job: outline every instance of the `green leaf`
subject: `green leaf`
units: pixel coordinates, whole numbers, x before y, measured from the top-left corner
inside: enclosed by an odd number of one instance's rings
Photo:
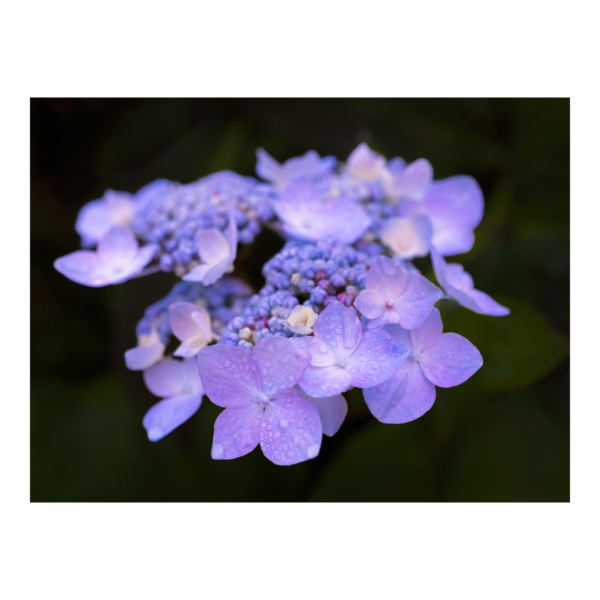
[[[527,304],[511,298],[495,297],[499,302],[511,309],[511,314],[505,317],[494,317],[476,314],[469,310],[447,302],[441,303],[440,308],[445,332],[455,332],[461,334],[474,344],[482,354],[484,362],[483,367],[472,377],[472,382],[479,390],[495,392],[514,390],[535,382],[545,376],[568,356],[568,343],[560,333],[552,327],[536,309]]]
[[[426,501],[431,500],[435,485],[431,451],[426,441],[422,421],[415,421],[402,425],[388,425],[377,422],[371,422],[359,433],[354,434],[349,440],[342,445],[328,467],[324,472],[315,490],[309,499],[313,501]]]
[[[495,501],[499,502],[542,501],[569,502],[569,447],[568,430],[560,426],[544,409],[543,401],[530,392],[521,391],[502,402],[482,418],[474,422],[468,433],[463,437],[447,472],[447,484],[445,500],[467,502]]]

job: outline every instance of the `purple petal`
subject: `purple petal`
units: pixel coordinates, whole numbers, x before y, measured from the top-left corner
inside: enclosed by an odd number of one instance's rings
[[[59,258],[54,263],[55,269],[71,280],[77,283],[93,287],[100,287],[106,285],[112,282],[106,280],[100,270],[100,262],[96,253],[88,250],[80,250]]]
[[[219,406],[226,407],[244,406],[260,396],[262,392],[262,386],[258,366],[252,357],[241,348],[218,344],[218,345],[203,347],[198,354],[198,368],[202,385],[206,394],[213,403]]]
[[[230,212],[228,225],[225,233],[228,244],[229,250],[229,254],[228,258],[230,263],[233,264],[237,255],[237,250],[238,234],[236,221],[234,216]]]
[[[207,269],[202,281],[205,286],[211,285],[220,279],[225,274],[231,271],[232,261],[228,258]]]
[[[181,278],[185,281],[194,282],[203,282],[207,272],[211,270],[212,265],[202,264],[195,267]]]
[[[145,346],[137,346],[125,352],[125,360],[127,368],[131,370],[145,370],[152,366],[162,359],[165,347],[161,342],[156,342]]]
[[[396,263],[387,257],[382,256],[375,261],[369,270],[366,277],[366,287],[377,291],[381,298],[393,300],[402,294],[407,284],[407,278],[401,267]]]
[[[274,159],[262,148],[258,148],[256,151],[257,158],[256,171],[257,175],[263,179],[271,182],[277,185],[285,184],[285,176],[281,164]]]
[[[432,222],[433,230],[432,242],[442,255],[451,255],[470,251],[474,240],[473,230],[478,225],[482,218],[484,205],[482,192],[475,180],[468,176],[457,176],[431,183],[422,201],[411,207],[414,212],[428,216]]]
[[[360,342],[362,335],[362,330],[360,322],[358,318],[354,312],[339,301],[336,301],[329,304],[316,320],[314,327],[314,335],[328,346],[332,350],[334,354],[350,355],[356,348]]]
[[[189,302],[174,302],[169,307],[169,315],[171,327],[174,334],[183,344],[179,347],[175,353],[176,356],[195,356],[201,347],[206,346],[213,338],[211,327],[210,318],[205,308]]]
[[[400,316],[398,322],[404,329],[413,329],[421,325],[430,314],[436,301],[441,298],[442,294],[441,290],[424,277],[418,274],[410,274],[407,279],[407,284],[405,290],[394,307]]]
[[[411,335],[410,331],[402,328],[396,324],[388,324],[382,329],[391,335],[402,345],[406,347],[409,351],[413,349]],[[412,331],[419,331],[417,329]],[[441,330],[440,333],[441,336]]]
[[[428,216],[416,214],[405,218],[394,217],[386,220],[381,232],[381,241],[392,250],[395,256],[404,259],[410,259],[425,256],[429,253],[431,245],[432,226]]]
[[[406,166],[395,181],[395,190],[397,198],[405,197],[415,200],[419,200],[423,195],[433,178],[433,169],[430,163],[425,159],[419,159]]]
[[[143,372],[143,377],[147,387],[155,396],[164,397],[186,394],[200,390],[194,374],[193,366],[196,359],[188,359],[185,361],[179,361],[169,358],[167,358]]]
[[[253,349],[252,357],[260,369],[263,393],[270,398],[293,387],[299,381],[311,358],[310,352],[303,350],[286,338],[275,336],[270,336],[259,341]]]
[[[212,266],[228,258],[230,254],[230,247],[227,239],[218,229],[209,229],[200,232],[198,238],[198,251],[202,262]]]
[[[478,310],[476,312],[487,315],[494,316],[505,316],[510,314],[510,309],[501,305],[490,297],[488,294],[477,290],[472,290],[468,295],[476,302]]]
[[[337,163],[337,159],[333,156],[329,156],[321,158],[316,151],[310,150],[302,156],[289,159],[284,165],[284,169],[287,176],[290,180],[305,179],[318,179],[330,173]]]
[[[418,352],[425,350],[438,342],[442,335],[443,327],[439,310],[435,307],[421,326],[417,328],[413,329],[409,332],[411,340],[410,347]]]
[[[82,237],[82,241],[85,246],[93,246],[103,237],[114,224],[111,219],[108,207],[104,199],[99,199],[88,203],[81,208],[78,215],[75,227],[78,234]]]
[[[385,300],[376,289],[363,289],[358,295],[354,301],[354,305],[360,312],[363,316],[369,319],[375,319],[381,315],[385,308]]]
[[[434,385],[441,387],[451,387],[461,384],[474,374],[483,364],[482,356],[475,346],[465,338],[455,333],[447,333],[442,335],[438,342],[421,353],[420,364],[424,374]]]
[[[143,418],[143,427],[147,430],[149,440],[154,442],[160,440],[177,427],[186,421],[197,411],[201,404],[202,400],[202,395],[193,394],[177,396],[163,400],[152,406]]]
[[[265,456],[274,463],[280,465],[290,465],[314,458],[319,453],[322,437],[322,427],[317,409],[309,401],[299,397],[294,390],[294,394],[286,394],[275,401],[268,404],[265,410],[263,424],[260,431],[260,442],[262,450]]]
[[[319,415],[324,435],[333,436],[340,428],[348,412],[348,406],[344,397],[340,394],[331,397],[317,398],[307,395],[298,385],[296,387],[299,396],[306,399],[314,405]]]
[[[259,444],[261,424],[264,420],[264,410],[256,404],[250,404],[242,406],[226,408],[215,420],[213,443],[211,454],[212,458],[217,460],[238,458],[250,452]]]
[[[307,337],[293,338],[289,341],[301,349],[311,353],[310,365],[314,367],[330,366],[335,363],[335,357],[332,351],[326,343],[312,336],[305,336]]]
[[[435,400],[435,386],[426,379],[417,363],[407,361],[390,379],[378,386],[362,390],[365,400],[372,414],[380,421],[384,423],[405,423],[420,417],[432,407]]]
[[[99,259],[105,263],[128,264],[133,262],[137,257],[139,246],[136,238],[132,231],[123,227],[116,226],[111,228],[99,242],[97,252]]]
[[[385,158],[377,153],[372,151],[366,143],[361,143],[350,155],[347,161],[347,167],[352,176],[358,179],[369,181],[377,180],[381,174],[386,162]]]
[[[400,344],[394,337],[381,330],[369,330],[363,334],[361,341],[356,351],[348,357],[347,371],[351,374],[351,384],[356,387],[366,388],[378,385],[392,376],[404,362],[408,355],[408,349]]]
[[[317,398],[332,396],[344,392],[350,387],[352,380],[351,374],[348,370],[336,365],[330,366],[316,367],[309,365],[305,371],[299,383],[303,390],[310,395]]]

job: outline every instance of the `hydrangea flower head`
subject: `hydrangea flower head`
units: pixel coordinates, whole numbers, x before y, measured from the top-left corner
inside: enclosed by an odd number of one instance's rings
[[[226,236],[216,229],[201,230],[198,235],[198,252],[202,262],[183,277],[184,281],[193,281],[200,282],[207,286],[216,282],[226,273],[232,272],[237,252],[237,228],[234,218],[230,216]]]
[[[367,144],[363,142],[356,147],[348,158],[346,164],[347,172],[353,177],[360,180],[371,181],[379,180],[386,165],[386,161],[384,157],[370,149]]]
[[[302,156],[290,159],[282,165],[275,160],[264,149],[260,148],[256,150],[257,158],[256,173],[262,178],[273,183],[276,187],[281,189],[285,188],[288,183],[304,179],[310,180],[322,178],[330,173],[337,163],[337,159],[333,156],[329,156],[321,158],[317,152],[311,150]]]
[[[310,360],[310,354],[293,345],[289,340],[279,337],[269,337],[257,343],[251,355],[239,348],[223,345],[205,347],[198,353],[198,367],[203,386],[211,402],[226,408],[216,420],[212,451],[213,459],[232,459],[249,453],[260,443],[263,454],[275,464],[290,465],[313,458],[319,453],[322,436],[322,427],[317,409],[307,400],[299,396],[294,386],[298,383]]]
[[[363,333],[360,321],[353,310],[345,306],[340,302],[334,301],[319,315],[314,327],[314,336],[295,338],[291,341],[298,347],[312,354],[310,363],[300,381],[301,388],[308,394],[317,398],[332,396],[344,392],[351,386],[365,388],[377,385],[390,377],[406,359],[409,351],[383,330],[370,330]]]
[[[407,329],[413,329],[421,325],[431,312],[436,301],[440,299],[442,295],[441,291],[427,279],[419,274],[413,273],[406,274],[402,268],[389,258],[382,256],[375,261],[366,277],[366,289],[360,292],[354,302],[354,306],[369,320],[368,329],[377,328],[389,323],[397,323]]]
[[[310,241],[333,241],[342,244],[350,244],[354,242],[364,234],[371,224],[371,219],[360,205],[343,197],[323,197],[317,187],[306,182],[289,185],[272,204],[275,212],[282,222],[282,230],[291,237],[301,240]]]
[[[134,234],[128,229],[116,226],[111,228],[100,241],[96,251],[82,250],[71,253],[56,260],[54,266],[58,271],[73,281],[87,286],[98,287],[121,283],[138,274],[153,259],[158,247],[152,243],[140,248]]]
[[[155,395],[164,399],[151,407],[144,417],[143,426],[147,430],[150,441],[158,441],[191,417],[200,407],[204,393],[199,377],[195,358],[187,358],[181,361],[168,358],[160,362],[144,372],[144,381],[149,390]]]
[[[409,349],[408,360],[386,381],[363,392],[367,404],[373,415],[383,423],[404,423],[418,418],[430,409],[435,400],[435,386],[444,387],[451,387],[461,384],[474,374],[483,365],[483,360],[478,350],[466,338],[454,333],[443,333],[441,317],[438,309],[433,309],[429,317],[420,327],[409,331],[397,325],[389,325],[384,328],[403,345]]]
[[[496,302],[487,294],[475,289],[472,277],[465,271],[463,266],[459,264],[447,264],[439,252],[433,247],[431,251],[432,262],[437,280],[448,295],[462,305],[477,313],[495,316],[505,316],[509,314],[510,310]]]
[[[204,307],[188,302],[175,302],[169,306],[169,313],[171,326],[173,333],[182,343],[174,353],[174,356],[185,357],[189,357],[196,356],[200,349],[218,337],[212,332],[210,315]]]

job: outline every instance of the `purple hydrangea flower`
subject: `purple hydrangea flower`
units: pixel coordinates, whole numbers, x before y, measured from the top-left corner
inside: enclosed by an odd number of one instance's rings
[[[232,459],[249,453],[260,443],[264,455],[275,464],[288,465],[314,458],[319,452],[322,436],[322,427],[318,412],[314,405],[298,395],[294,387],[300,379],[310,360],[310,354],[296,347],[287,338],[272,336],[258,341],[250,355],[240,348],[224,345],[217,345],[203,348],[198,355],[198,366],[202,383],[209,398],[213,403],[226,408],[216,420],[212,451],[213,459]]]
[[[487,294],[475,289],[472,277],[465,271],[463,266],[459,264],[447,264],[439,252],[433,247],[431,253],[432,261],[437,280],[448,295],[467,308],[477,313],[495,316],[505,316],[509,314],[510,310],[496,302]]]
[[[147,432],[150,441],[158,441],[191,417],[200,407],[204,393],[199,376],[195,358],[187,358],[181,362],[173,359],[165,359],[144,372],[144,380],[148,389],[155,395],[164,399],[151,407],[144,417],[143,425]]]
[[[377,259],[366,276],[366,289],[360,292],[355,300],[353,305],[369,320],[368,329],[378,328],[389,323],[399,324],[406,329],[413,329],[421,325],[431,312],[436,301],[441,298],[442,292],[426,278],[416,273],[406,274],[401,266],[390,259],[382,256]]]
[[[382,243],[391,249],[396,257],[407,260],[417,257],[425,256],[430,252],[432,233],[432,227],[429,218],[423,215],[416,214],[411,216],[403,218],[399,217],[393,217],[386,220],[382,227],[380,235]]]
[[[409,331],[396,325],[389,325],[384,328],[399,342],[410,350],[407,361],[387,380],[379,385],[364,390],[363,394],[366,402],[373,415],[380,421],[386,423],[404,423],[418,418],[430,409],[435,400],[435,386],[444,387],[451,387],[461,384],[474,374],[483,365],[483,360],[478,350],[466,338],[454,333],[443,333],[441,317],[438,309],[433,309],[429,317],[420,327]]]
[[[432,243],[443,256],[468,252],[474,243],[474,236],[473,231],[482,219],[484,205],[482,192],[476,181],[468,176],[455,176],[446,179],[434,182],[428,187],[421,201],[404,201],[401,207],[402,216],[418,214],[427,216],[431,222],[433,232],[432,237]]]
[[[273,209],[282,222],[282,230],[292,237],[307,241],[329,241],[344,244],[350,244],[354,242],[364,234],[371,224],[371,219],[359,204],[342,197],[324,198],[314,185],[305,182],[288,186],[281,194],[278,200],[272,201]]]
[[[333,436],[340,428],[348,412],[348,405],[343,395],[339,394],[329,397],[317,398],[309,395],[298,385],[295,386],[299,396],[308,400],[314,405],[318,412],[321,422],[324,435]]]
[[[379,154],[371,150],[366,143],[361,143],[352,152],[346,162],[346,170],[348,174],[357,179],[368,181],[375,181],[380,179],[386,164],[386,159]]]
[[[125,351],[125,358],[126,366],[131,370],[144,370],[149,368],[160,361],[164,356],[165,345],[162,341],[157,331],[153,330],[147,335],[138,335],[138,343],[136,347]]]
[[[260,148],[256,150],[257,158],[256,173],[262,178],[272,183],[277,187],[283,189],[288,183],[304,179],[318,179],[329,174],[337,164],[337,160],[334,156],[329,156],[321,158],[317,152],[311,150],[302,156],[291,158],[282,165],[275,160],[264,149]]]
[[[382,180],[385,191],[389,198],[395,201],[402,199],[418,201],[422,199],[433,178],[433,169],[430,163],[425,159],[418,159],[401,170],[393,172],[387,168],[382,172]]]
[[[171,328],[173,333],[182,343],[174,353],[174,356],[185,357],[189,357],[196,356],[200,349],[219,337],[212,332],[210,315],[206,309],[190,302],[175,302],[169,306],[169,312]]]
[[[198,232],[198,253],[202,262],[183,277],[185,281],[201,282],[205,285],[211,285],[221,278],[224,274],[232,272],[237,252],[237,227],[234,218],[230,215],[225,237],[218,229],[211,229]]]
[[[320,314],[314,325],[314,336],[294,338],[293,343],[301,349],[310,351],[312,355],[310,363],[300,381],[300,385],[307,394],[317,398],[329,397],[344,392],[351,386],[364,388],[377,385],[390,377],[406,359],[409,351],[383,330],[370,330],[363,333],[360,322],[354,311],[338,301],[334,301]]]
[[[133,276],[139,274],[142,270],[153,258],[158,248],[155,244],[148,244],[140,249],[134,234],[128,229],[121,227],[112,227],[99,242],[97,251],[85,250],[80,250],[59,258],[54,263],[54,267],[61,273],[73,281],[85,285],[93,287],[100,287],[124,282]]]

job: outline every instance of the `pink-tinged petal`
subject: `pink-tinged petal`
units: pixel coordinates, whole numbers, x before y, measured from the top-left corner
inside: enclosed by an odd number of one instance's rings
[[[477,290],[472,290],[469,294],[472,299],[476,302],[478,308],[477,313],[493,316],[505,316],[510,314],[510,309],[501,305],[490,297],[488,294]]]
[[[336,301],[329,304],[319,316],[314,325],[314,335],[328,346],[335,355],[341,354],[347,356],[353,352],[360,342],[362,335],[362,330],[360,322],[358,318],[354,312],[339,301]]]
[[[429,315],[434,305],[442,296],[441,290],[424,277],[418,274],[410,274],[407,279],[407,284],[405,290],[398,300],[394,307],[399,314],[399,319],[398,323],[405,329],[413,329],[421,325]]]
[[[199,233],[198,240],[198,252],[203,263],[213,265],[228,258],[230,253],[229,243],[226,237],[217,229],[208,229]]]
[[[402,294],[407,283],[406,275],[400,266],[388,257],[382,256],[375,261],[369,270],[365,280],[367,288],[375,290],[384,298],[391,300]]]
[[[329,397],[317,398],[307,395],[298,385],[296,387],[299,396],[306,399],[314,405],[319,415],[321,422],[323,434],[329,436],[333,436],[340,428],[348,412],[348,405],[343,395],[339,394]]]
[[[335,364],[335,357],[332,351],[326,343],[313,336],[308,336],[310,337],[293,338],[289,341],[301,349],[311,353],[310,365],[317,367],[330,366]]]
[[[360,205],[345,198],[333,198],[324,200],[323,206],[317,216],[321,225],[321,236],[317,239],[326,239],[343,244],[352,244],[364,234],[371,225],[371,219]]]
[[[430,163],[425,159],[419,159],[405,167],[405,168],[395,180],[395,198],[409,198],[415,200],[420,200],[427,188],[431,184],[433,177],[433,169]]]
[[[314,458],[319,453],[322,437],[322,425],[316,408],[309,401],[299,397],[294,390],[294,394],[286,394],[274,401],[269,403],[265,409],[263,422],[260,432],[260,440],[261,448],[265,456],[274,463],[280,465],[290,465]]]
[[[128,227],[135,216],[134,206],[131,194],[124,192],[119,192],[112,190],[108,190],[105,195],[105,199],[111,219],[113,224],[124,227]]]
[[[473,278],[465,271],[463,265],[457,264],[445,264],[443,271],[443,278],[445,282],[458,289],[465,291],[472,290],[474,286]],[[439,256],[439,260],[443,261],[443,259]]]
[[[188,381],[186,368],[183,361],[167,358],[144,371],[143,375],[144,381],[150,392],[159,397],[166,397],[190,393],[194,391]]]
[[[428,380],[435,385],[441,387],[451,387],[461,384],[473,375],[483,364],[482,356],[475,346],[465,338],[455,333],[447,333],[442,335],[437,343],[421,353],[420,366]]]
[[[262,395],[262,387],[258,365],[250,355],[240,348],[220,344],[202,348],[198,354],[198,368],[202,385],[206,394],[213,403],[221,407],[238,406],[244,406]]]
[[[204,391],[200,379],[198,370],[197,357],[189,357],[191,358],[186,358],[182,361],[183,367],[183,385],[185,391],[190,390],[190,393],[197,393],[204,396]]]
[[[212,266],[207,264],[201,264],[194,268],[189,272],[182,277],[183,281],[196,282],[203,282],[206,275],[209,270],[211,270]]]
[[[413,349],[412,341],[411,336],[411,332],[403,328],[396,324],[389,324],[382,329],[391,335],[402,345],[406,347],[409,351]],[[418,330],[412,330],[417,332]],[[441,329],[440,334],[441,336]]]
[[[96,253],[88,250],[80,250],[59,258],[54,263],[54,268],[62,274],[74,282],[92,287],[99,287],[107,285],[111,283],[104,275],[101,270],[101,264]]]
[[[430,252],[432,233],[432,226],[428,216],[416,214],[405,218],[395,217],[386,220],[382,228],[381,235],[382,242],[392,250],[395,256],[404,259],[426,256]]]
[[[391,377],[405,361],[408,355],[408,349],[400,344],[394,337],[381,330],[369,330],[364,333],[358,347],[354,353],[348,357],[348,361],[346,369],[351,374],[351,384],[356,387],[366,388],[378,385]]]
[[[440,312],[435,307],[421,326],[409,331],[411,342],[409,347],[420,353],[427,349],[438,343],[442,336],[443,328]]]
[[[200,407],[202,400],[202,396],[197,394],[185,395],[172,397],[161,401],[151,407],[144,417],[143,422],[143,426],[147,431],[149,440],[154,442],[160,440],[177,427],[189,419]]]
[[[365,400],[372,414],[381,422],[397,424],[412,421],[426,413],[433,405],[436,393],[435,386],[426,379],[417,363],[408,361],[388,380],[378,386],[362,390]]]
[[[88,203],[82,207],[79,212],[75,226],[76,231],[82,238],[83,244],[87,246],[93,246],[101,239],[114,224],[111,219],[108,207],[104,199],[99,199]]]
[[[207,343],[211,336],[205,336],[205,331],[202,331],[192,317],[193,313],[198,313],[202,317],[208,318],[209,326],[210,330],[210,318],[204,307],[188,302],[174,302],[169,307],[169,319],[171,323],[171,328],[176,338],[183,342],[200,336],[208,338]]]
[[[102,262],[107,263],[123,265],[127,265],[135,260],[138,254],[139,246],[136,238],[132,231],[124,227],[116,226],[111,228],[99,242],[97,252],[98,256]]]
[[[298,347],[285,337],[271,336],[258,341],[252,352],[252,357],[258,366],[261,374],[262,388],[263,393],[269,398],[273,398],[278,394],[290,389],[299,381],[311,358],[311,353]]]
[[[363,289],[358,295],[354,301],[354,305],[360,312],[363,316],[369,319],[375,319],[381,315],[385,307],[385,300],[376,289]]]
[[[351,373],[347,370],[340,366],[335,365],[331,366],[316,367],[309,365],[305,371],[299,383],[303,390],[310,395],[317,398],[332,396],[344,392],[350,387],[352,380]]]
[[[213,443],[211,454],[212,458],[217,460],[226,459],[233,459],[248,454],[259,444],[261,424],[264,420],[264,410],[256,404],[249,404],[244,406],[227,408],[215,420]]]
[[[125,360],[127,368],[131,370],[144,370],[149,368],[161,360],[163,356],[165,347],[161,342],[156,342],[146,346],[137,346],[125,352]]]
[[[284,185],[286,181],[286,178],[281,164],[274,159],[262,148],[258,148],[256,151],[257,158],[256,171],[257,175],[263,179],[271,182],[278,186]]]
[[[424,214],[430,218],[433,226],[433,233],[432,242],[442,255],[452,255],[470,251],[474,240],[473,230],[480,222],[483,215],[484,202],[481,190],[476,181],[468,176],[456,176],[443,180],[434,182],[429,186],[423,199],[412,209],[420,214]]]
[[[366,143],[361,143],[350,155],[347,161],[347,168],[351,175],[356,178],[368,181],[373,181],[379,178],[385,166],[386,162],[385,158],[379,154],[371,150]]]
[[[232,264],[228,258],[207,269],[202,281],[205,286],[211,285],[220,279],[223,275],[227,273],[232,272]]]

